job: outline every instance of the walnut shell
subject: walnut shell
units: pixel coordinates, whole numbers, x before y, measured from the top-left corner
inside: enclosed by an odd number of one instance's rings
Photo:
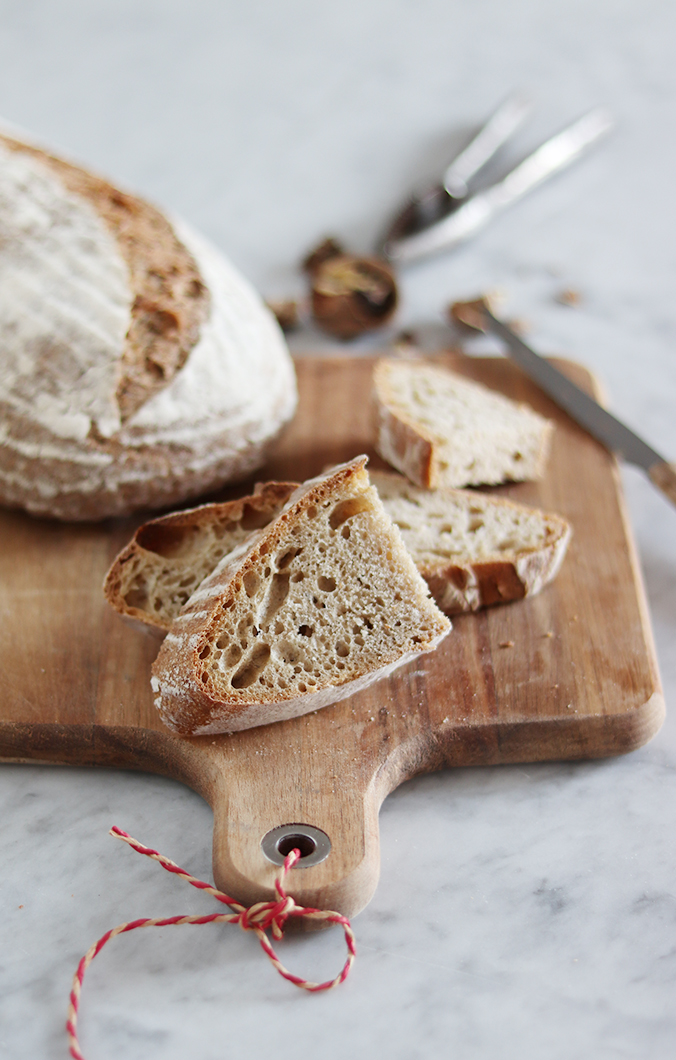
[[[386,324],[392,317],[397,307],[398,293],[394,274],[386,263],[376,258],[364,258],[338,252],[321,260],[311,272],[311,301],[313,317],[322,329],[341,339],[350,339]]]

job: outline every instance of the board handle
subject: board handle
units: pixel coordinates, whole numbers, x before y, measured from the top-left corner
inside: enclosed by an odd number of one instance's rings
[[[267,776],[258,768],[248,775],[225,776],[212,793],[211,803],[214,811],[213,870],[216,886],[247,906],[274,898],[274,882],[284,855],[297,847],[301,852],[300,862],[289,872],[285,888],[299,905],[334,911],[348,917],[354,916],[369,902],[377,886],[380,862],[378,820],[379,801],[372,789],[366,793],[343,791],[338,801],[329,788],[324,796],[320,784],[306,791],[276,775]],[[303,929],[313,926],[313,922],[304,920],[292,922]]]
[[[676,504],[676,464],[670,463],[666,461],[662,461],[652,465],[649,470],[649,476],[652,481],[675,506]]]

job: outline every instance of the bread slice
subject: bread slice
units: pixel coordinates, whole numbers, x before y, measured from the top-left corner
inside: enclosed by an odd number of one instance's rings
[[[150,508],[167,508],[248,475],[264,462],[270,444],[294,413],[297,395],[293,364],[278,325],[252,288],[211,245],[182,222],[88,171],[20,139],[0,133],[0,333],[2,337],[2,367],[0,371],[0,503],[67,520],[99,519]]]
[[[254,495],[219,504],[209,504],[164,516],[143,524],[126,547],[114,560],[104,582],[104,592],[111,606],[125,617],[138,621],[162,634],[168,630],[181,609],[198,586],[225,556],[247,539],[253,530],[265,526],[278,514],[298,484],[271,482],[258,486]]]
[[[468,380],[445,368],[419,361],[383,359],[376,366],[374,376],[375,397],[378,422],[376,448],[383,458],[417,485],[429,488],[489,484],[540,478],[545,468],[553,424],[526,405],[517,403],[477,383]]]
[[[360,457],[298,487],[274,523],[256,532],[217,567],[188,602],[165,639],[153,668],[152,687],[160,714],[169,727],[184,735],[239,730],[303,714],[347,697],[423,652],[433,650],[450,628],[450,622],[439,612],[365,470],[366,457]]]
[[[503,499],[468,490],[443,489],[431,491],[412,486],[402,475],[372,471],[371,480],[377,488],[386,510],[400,530],[405,543],[441,610],[448,614],[469,611],[522,598],[538,592],[555,577],[563,561],[571,535],[571,528],[564,518]]]

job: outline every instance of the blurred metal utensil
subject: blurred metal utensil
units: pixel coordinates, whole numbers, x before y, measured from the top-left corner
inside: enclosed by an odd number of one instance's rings
[[[490,117],[456,158],[449,164],[440,181],[415,192],[390,224],[382,244],[395,242],[427,228],[458,208],[469,195],[469,183],[507,140],[522,122],[531,108],[531,102],[522,94],[514,94],[504,101]]]
[[[442,180],[443,188],[451,199],[459,201],[468,197],[468,185],[471,180],[509,138],[522,122],[532,108],[532,103],[524,94],[515,94],[507,99],[494,113],[460,154],[453,160],[444,173]]]
[[[507,345],[510,355],[529,377],[579,424],[610,450],[618,453],[626,460],[644,469],[652,481],[672,503],[676,506],[676,465],[668,462],[632,431],[600,405],[588,394],[575,384],[549,361],[543,358],[527,345],[505,324],[494,316],[486,299],[480,298],[472,301],[457,303],[451,309],[452,319],[476,330],[492,332]]]
[[[596,108],[543,144],[503,178],[482,191],[472,195],[467,192],[467,182],[507,138],[525,115],[526,101],[514,96],[497,111],[470,144],[445,172],[442,184],[434,187],[421,200],[411,200],[390,226],[381,247],[382,254],[393,262],[405,264],[434,253],[452,248],[475,233],[499,211],[517,200],[548,177],[566,167],[613,127],[613,120],[604,108]],[[464,197],[456,194],[464,189]]]

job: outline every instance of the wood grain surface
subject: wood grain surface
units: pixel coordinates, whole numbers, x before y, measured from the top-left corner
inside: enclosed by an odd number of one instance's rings
[[[379,867],[378,810],[384,797],[407,777],[447,767],[606,756],[630,751],[648,740],[660,726],[664,710],[643,589],[625,513],[615,461],[504,358],[471,358],[450,354],[441,359],[464,374],[530,404],[558,422],[546,479],[503,488],[497,492],[562,513],[571,521],[575,535],[557,580],[535,598],[454,619],[454,629],[440,649],[346,701],[297,719],[237,734],[183,739],[166,730],[153,710],[148,673],[159,643],[154,636],[130,627],[105,604],[100,586],[110,562],[144,517],[92,525],[64,525],[10,512],[0,513],[1,659],[0,756],[6,760],[133,767],[174,776],[197,790],[214,809],[213,861],[216,885],[247,903],[271,897],[275,868],[262,854],[260,840],[270,828],[291,823],[315,825],[329,834],[333,850],[322,864],[292,870],[289,889],[300,902],[353,914],[366,904],[376,888]],[[374,457],[370,399],[372,358],[299,358],[300,409],[261,477],[302,479],[364,451]],[[580,385],[593,388],[588,373],[579,366],[558,362]]]

